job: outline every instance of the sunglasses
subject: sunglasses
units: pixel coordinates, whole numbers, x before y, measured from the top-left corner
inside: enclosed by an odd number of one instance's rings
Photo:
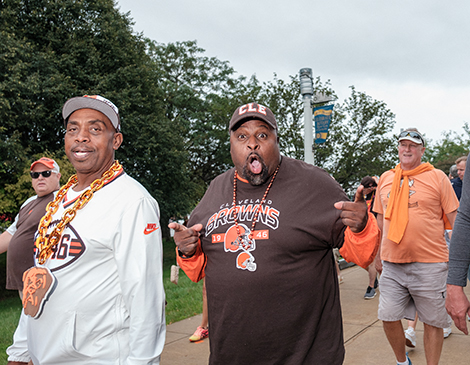
[[[47,178],[51,176],[52,172],[51,170],[46,170],[48,171],[36,172],[30,172],[30,176],[34,179],[38,179],[41,174],[44,178]]]
[[[409,137],[416,138],[422,141],[424,147],[424,140],[422,136],[419,133],[411,131],[404,131],[399,134],[398,139],[405,137]]]

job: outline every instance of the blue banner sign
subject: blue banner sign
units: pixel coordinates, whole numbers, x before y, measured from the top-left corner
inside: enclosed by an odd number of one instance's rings
[[[332,111],[334,105],[325,105],[327,106],[316,107],[313,109],[314,113],[315,127],[315,138],[314,143],[318,144],[326,142],[326,140],[330,123]]]

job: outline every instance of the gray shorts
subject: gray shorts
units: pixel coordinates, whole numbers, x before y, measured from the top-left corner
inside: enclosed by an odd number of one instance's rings
[[[383,261],[383,271],[379,282],[380,296],[378,314],[378,318],[383,321],[397,321],[405,318],[409,320],[414,320],[416,312],[420,321],[429,325],[440,328],[448,328],[451,324],[451,320],[446,311],[445,307],[446,283],[448,268],[448,263],[413,263],[399,264]]]

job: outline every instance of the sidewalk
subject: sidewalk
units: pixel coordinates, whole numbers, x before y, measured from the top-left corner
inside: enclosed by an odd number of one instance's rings
[[[340,287],[342,305],[344,329],[344,337],[346,352],[344,365],[378,365],[396,364],[393,353],[383,331],[382,324],[377,318],[377,310],[380,292],[373,300],[364,300],[363,296],[368,284],[368,273],[360,267],[355,266],[340,271],[344,279]],[[188,339],[193,333],[201,321],[201,316],[199,315],[167,326],[166,344],[162,356],[161,365],[179,365],[183,364],[204,365],[208,363],[209,353],[209,343],[208,339],[195,343],[190,343]],[[470,337],[463,334],[453,325],[450,337],[444,340],[444,344],[440,364],[445,365],[462,365],[470,363],[468,352],[470,348]],[[420,321],[417,327],[417,345],[415,349],[408,349],[410,358],[414,365],[426,365],[423,344],[423,325]],[[467,286],[466,293],[470,295],[470,290]],[[402,321],[406,329],[406,321]]]

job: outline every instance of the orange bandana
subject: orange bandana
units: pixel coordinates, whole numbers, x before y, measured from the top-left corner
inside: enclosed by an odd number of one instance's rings
[[[403,237],[408,221],[409,180],[408,177],[421,174],[421,173],[435,169],[430,163],[423,163],[414,169],[405,171],[401,169],[401,164],[398,164],[393,170],[395,174],[385,215],[385,219],[391,220],[387,238],[396,243],[399,244]],[[403,182],[400,187],[400,184],[403,177]]]

